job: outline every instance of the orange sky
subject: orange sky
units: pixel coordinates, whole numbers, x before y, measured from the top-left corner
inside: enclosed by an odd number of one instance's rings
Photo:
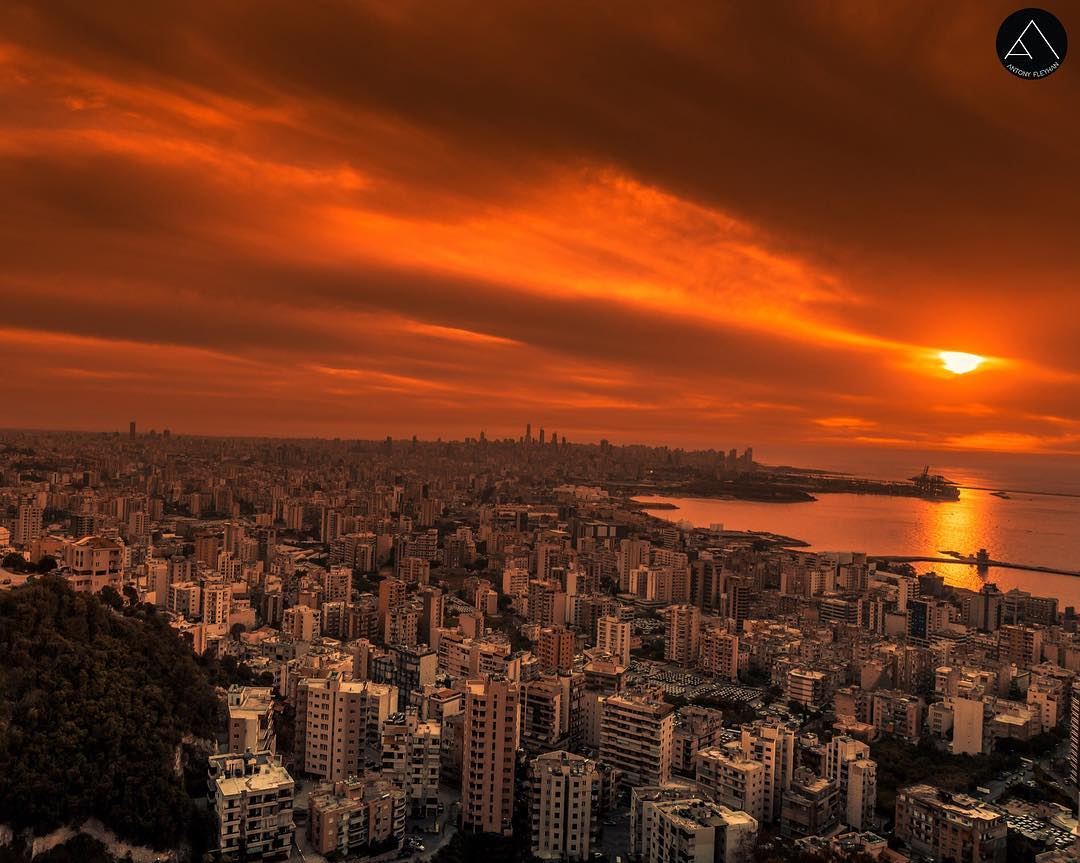
[[[996,28],[1014,4],[813,2],[715,4],[417,2],[389,3],[5,3],[0,12],[1,349],[9,426],[110,429],[139,424],[188,432],[337,436],[518,434],[527,420],[579,440],[602,438],[791,453],[851,445],[863,448],[1080,454],[1077,148],[1080,59],[1044,81],[1022,81],[1004,73],[993,52]],[[942,372],[938,350],[970,351],[993,358],[969,376]],[[1068,29],[1078,17],[1050,3]]]

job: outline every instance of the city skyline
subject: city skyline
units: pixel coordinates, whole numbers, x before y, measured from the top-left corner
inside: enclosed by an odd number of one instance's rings
[[[1076,97],[1076,80],[1067,71],[1031,87],[1001,71],[991,45],[1007,4],[882,7],[792,4],[782,9],[688,3],[679,17],[507,4],[423,11],[351,3],[296,15],[252,6],[190,16],[182,6],[12,4],[1,13],[5,139],[0,166],[11,205],[0,229],[5,258],[3,349],[17,425],[116,428],[137,403],[141,425],[211,434],[339,437],[500,435],[531,415],[571,438],[703,447],[730,440],[814,463],[814,453],[942,453],[941,459],[998,452],[1072,459],[1080,450],[1079,360],[1066,310],[1077,270],[1069,140],[1077,120],[1058,106]]]

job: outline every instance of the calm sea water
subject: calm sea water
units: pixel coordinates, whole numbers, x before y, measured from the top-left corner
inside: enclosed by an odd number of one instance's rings
[[[971,555],[984,546],[995,559],[1015,563],[1046,566],[1080,571],[1080,498],[1017,494],[1003,500],[987,492],[964,488],[959,501],[935,503],[912,498],[843,494],[821,494],[815,502],[782,504],[690,498],[643,496],[637,500],[674,503],[679,509],[651,511],[657,516],[675,522],[686,521],[698,528],[721,522],[726,529],[771,531],[808,542],[813,551],[858,551],[883,555],[939,556],[945,549]],[[986,579],[1005,590],[1015,587],[1041,595],[1058,596],[1062,606],[1080,606],[1080,577],[991,568]],[[915,563],[918,572],[939,572],[951,584],[977,590],[984,580],[973,567],[960,564]]]

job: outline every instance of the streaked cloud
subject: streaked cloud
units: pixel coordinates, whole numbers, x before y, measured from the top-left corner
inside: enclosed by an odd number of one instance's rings
[[[979,3],[871,8],[859,3],[688,4],[608,10],[566,3],[323,4],[313,7],[241,2],[203,13],[183,4],[10,3],[0,13],[0,176],[7,204],[0,214],[5,375],[24,425],[55,425],[60,401],[65,425],[116,429],[136,411],[143,425],[203,432],[364,436],[516,433],[526,420],[575,436],[794,452],[802,447],[1068,453],[1075,451],[1080,361],[1073,321],[1080,202],[1071,194],[1077,129],[1075,76],[1056,76],[1020,93],[982,42],[1008,8]],[[990,357],[976,373],[958,378],[941,373],[942,349]],[[917,41],[920,63],[895,59]]]

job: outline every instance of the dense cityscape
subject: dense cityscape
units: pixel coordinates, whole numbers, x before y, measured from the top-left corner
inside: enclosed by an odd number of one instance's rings
[[[1080,242],[1080,59],[1067,56],[1080,4],[1022,8],[1007,0],[671,0],[665,3],[562,0],[1,0],[0,14],[0,309],[0,863],[1080,863]]]
[[[655,484],[748,478],[760,469],[752,453],[577,442],[530,425],[516,438],[453,441],[212,438],[140,430],[133,420],[125,434],[4,431],[0,451],[0,838],[6,855],[160,860],[547,860],[661,863],[846,860],[1058,863],[1077,859],[1077,785],[1080,778],[1080,642],[1074,610],[1053,597],[996,588],[991,571],[978,591],[952,586],[934,572],[873,558],[874,548],[810,552],[783,536],[784,504],[775,503],[776,535],[661,520],[635,501],[633,491]]]

